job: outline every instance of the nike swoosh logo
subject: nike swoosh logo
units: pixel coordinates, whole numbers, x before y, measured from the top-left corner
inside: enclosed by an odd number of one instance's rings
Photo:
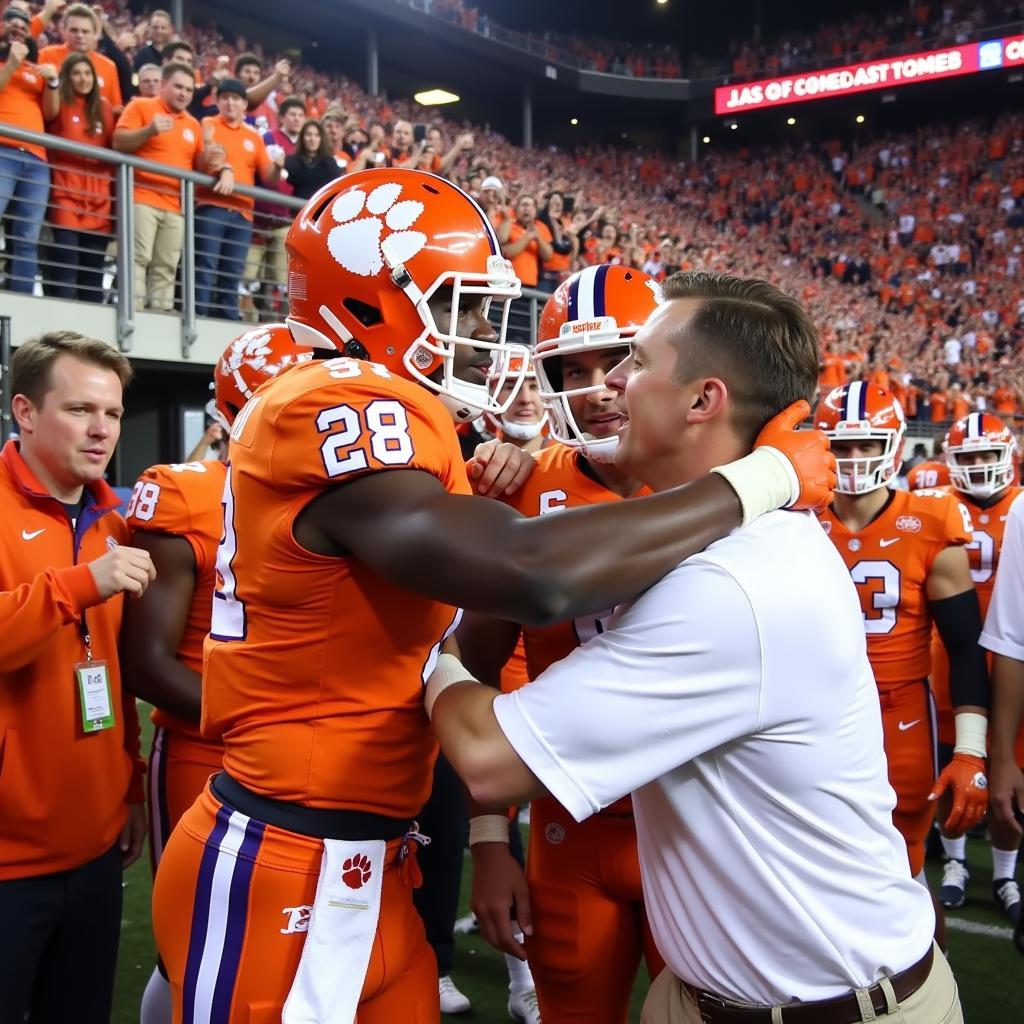
[[[33,532],[29,532],[23,529],[21,534],[23,540],[28,541],[35,538],[45,531],[46,527]]]
[[[907,723],[902,722],[904,721],[899,721],[898,725],[899,731],[906,731],[919,723],[922,719],[918,719]]]
[[[898,542],[902,538],[896,537],[898,538],[886,539],[882,539],[878,542],[880,547],[885,548],[894,544]]]

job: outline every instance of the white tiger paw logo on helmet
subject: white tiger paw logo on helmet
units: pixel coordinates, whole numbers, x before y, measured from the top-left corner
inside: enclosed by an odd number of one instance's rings
[[[273,353],[269,343],[271,334],[267,331],[259,328],[248,332],[232,342],[229,352],[225,353],[224,360],[226,372],[233,372],[244,364],[250,365],[253,369],[262,370],[267,363],[267,357]]]
[[[399,200],[403,187],[396,183],[386,183],[377,187],[368,194],[358,188],[340,196],[332,203],[331,214],[337,225],[328,233],[328,248],[333,258],[349,272],[366,277],[374,277],[388,264],[392,266],[407,261],[419,253],[426,245],[427,237],[423,232],[408,230],[424,212],[424,204],[416,200]]]

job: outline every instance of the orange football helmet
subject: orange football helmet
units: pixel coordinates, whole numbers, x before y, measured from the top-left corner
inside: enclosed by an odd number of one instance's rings
[[[945,448],[952,486],[960,491],[982,499],[989,498],[1005,489],[1012,481],[1014,473],[1013,458],[1017,443],[1012,433],[1000,419],[994,415],[976,412],[956,422],[946,434]],[[995,459],[987,462],[975,462],[973,456],[987,452],[995,453]]]
[[[541,396],[551,416],[551,435],[554,440],[582,451],[588,458],[601,462],[612,462],[618,443],[618,436],[596,439],[581,430],[570,408],[569,398],[601,391],[602,385],[567,389],[562,378],[561,357],[572,353],[624,347],[662,301],[660,284],[642,271],[619,265],[604,264],[587,268],[573,275],[560,285],[547,301],[542,312],[534,359]]]
[[[472,420],[484,410],[503,412],[514,397],[515,388],[502,408],[496,407],[486,384],[467,383],[455,375],[454,358],[460,345],[500,354],[510,347],[505,342],[510,303],[521,295],[520,283],[485,214],[470,196],[446,179],[416,170],[384,168],[344,175],[315,193],[297,216],[285,239],[289,262],[290,327],[300,343],[337,350],[350,357],[371,360],[438,393],[456,421]],[[485,316],[493,301],[501,304],[497,340],[491,343],[458,336],[459,301],[466,296],[484,296]],[[452,288],[451,316],[447,323],[436,323],[428,302],[441,288]]]
[[[233,340],[227,347],[215,366],[213,384],[215,396],[207,405],[207,413],[229,431],[240,410],[259,387],[287,367],[313,358],[313,349],[296,344],[288,327],[283,324],[268,324],[253,328]]]
[[[542,418],[535,421],[516,420],[510,417],[511,406],[505,413],[499,414],[488,412],[484,414],[486,424],[491,432],[515,440],[528,441],[537,437],[548,422],[548,413],[545,408]],[[503,374],[500,361],[495,362],[488,377],[489,388],[494,389],[497,400],[497,392],[507,381],[521,379],[522,383],[520,389],[516,391],[516,397],[522,397],[522,390],[530,386],[530,382],[537,382],[537,375],[530,356],[516,354],[509,357],[513,362],[525,360],[525,368],[514,364],[507,373]]]
[[[901,463],[906,424],[903,410],[898,400],[886,390],[859,380],[834,389],[819,403],[814,415],[814,427],[827,433],[831,441],[877,440],[883,443],[883,451],[879,456],[851,458],[836,457],[838,480],[836,492],[847,494],[865,494],[886,486],[897,472]]]

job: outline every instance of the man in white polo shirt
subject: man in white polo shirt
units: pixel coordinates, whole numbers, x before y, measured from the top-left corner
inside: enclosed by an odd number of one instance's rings
[[[475,685],[454,656],[444,655],[427,688],[426,702],[444,751],[481,803],[501,805],[551,792],[579,821],[632,791],[645,898],[656,943],[669,968],[653,984],[642,1019],[651,1024],[848,1024],[875,1019],[931,1024],[963,1021],[955,982],[932,941],[934,918],[928,893],[910,878],[902,840],[891,822],[895,796],[887,780],[877,693],[867,658],[858,599],[834,547],[809,513],[769,513],[683,563],[641,596],[617,609],[607,629],[516,693],[501,695]],[[789,402],[815,394],[819,350],[815,331],[800,304],[762,282],[705,274],[679,274],[665,282],[666,301],[633,340],[631,356],[607,377],[630,421],[621,433],[616,465],[657,490],[682,484],[750,450],[762,426]]]
[[[993,653],[990,771],[990,810],[999,823],[1021,835],[1017,814],[1024,812],[1024,666],[1024,502],[1016,502],[1011,506],[1007,516],[998,572],[980,643]],[[1013,938],[1018,950],[1024,954],[1024,914],[1018,918]]]

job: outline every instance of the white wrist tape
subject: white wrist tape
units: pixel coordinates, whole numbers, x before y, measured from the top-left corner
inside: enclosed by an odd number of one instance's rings
[[[711,470],[724,477],[739,497],[743,516],[742,525],[747,525],[762,514],[795,504],[800,492],[800,481],[789,459],[778,450],[765,445],[743,458]]]
[[[954,753],[962,753],[984,759],[986,757],[988,721],[986,716],[975,713],[957,713],[955,717],[955,740]]]
[[[439,695],[451,686],[460,683],[479,683],[464,666],[458,658],[451,654],[441,653],[438,658],[436,666],[430,676],[425,689],[424,700],[425,707],[428,717],[432,717],[433,707]]]
[[[500,842],[507,845],[510,841],[509,830],[509,818],[499,814],[487,814],[471,818],[469,822],[469,843],[470,847],[480,843]]]

